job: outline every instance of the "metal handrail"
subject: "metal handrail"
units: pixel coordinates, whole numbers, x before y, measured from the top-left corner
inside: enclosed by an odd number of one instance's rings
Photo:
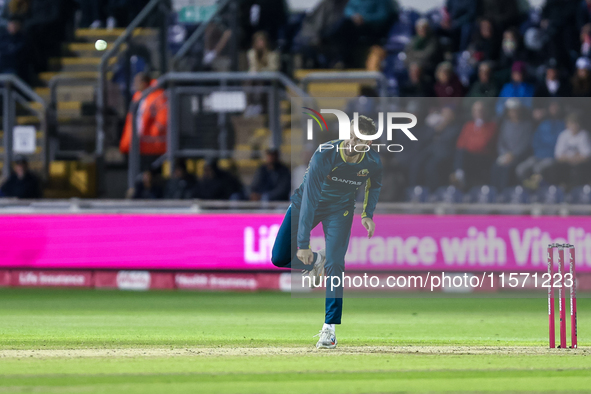
[[[32,88],[15,75],[9,74],[0,74],[0,85],[4,86],[3,98],[4,102],[2,113],[3,117],[4,141],[4,164],[2,174],[5,178],[10,172],[10,164],[12,160],[12,131],[15,124],[16,112],[15,102],[17,101],[40,119],[40,127],[44,135],[43,164],[44,170],[47,171],[48,159],[47,132],[47,126],[46,122],[47,114],[47,105],[44,99],[34,92]],[[31,107],[30,100],[41,104],[43,110],[39,111]]]
[[[142,94],[138,100],[132,104],[130,111],[132,114],[132,135],[129,156],[129,168],[128,181],[129,187],[132,187],[139,172],[137,165],[140,159],[140,149],[137,119],[137,112],[141,103],[148,95],[156,90],[161,88],[169,83],[182,84],[193,83],[203,81],[213,82],[218,81],[222,84],[232,81],[275,81],[290,89],[298,96],[304,98],[309,98],[310,96],[289,78],[280,72],[262,72],[258,73],[244,72],[198,72],[194,73],[186,72],[171,72],[162,76],[150,87],[142,92]],[[170,163],[170,172],[174,171],[174,160],[172,160],[171,141],[171,127],[169,127],[167,151],[167,155]],[[173,111],[169,109],[169,120],[173,119]]]
[[[161,4],[166,4],[168,0],[151,0],[133,20],[126,29],[123,34],[118,37],[112,45],[101,58],[99,66],[99,73],[97,97],[97,139],[96,152],[97,156],[102,155],[105,135],[105,126],[106,96],[106,73],[109,59],[117,53],[122,44],[126,42],[132,35],[135,29],[139,27],[157,6]]]
[[[15,86],[22,93],[31,100],[40,103],[45,109],[47,106],[45,100],[40,96],[28,85],[18,77],[12,74],[0,74],[0,83],[9,83]]]
[[[233,0],[224,0],[220,1],[216,10],[207,20],[201,23],[198,27],[184,43],[181,47],[173,57],[171,62],[172,70],[176,70],[175,69],[178,63],[187,53],[191,48],[204,34],[208,24],[211,20],[219,15]]]
[[[0,214],[25,213],[31,214],[49,212],[70,214],[75,213],[110,213],[114,212],[121,213],[129,212],[160,213],[168,212],[193,214],[202,212],[213,211],[220,213],[229,212],[265,212],[284,210],[290,205],[289,201],[273,202],[196,200],[105,200],[79,199],[75,198],[66,200],[21,200],[13,198],[2,198],[0,202]],[[386,214],[416,214],[418,210],[423,213],[440,215],[451,214],[489,214],[521,215],[528,214],[533,216],[554,215],[558,212],[561,216],[576,215],[591,215],[591,204],[568,204],[478,204],[460,203],[456,204],[442,203],[377,203],[376,212]],[[358,206],[357,213],[361,212],[362,208]]]
[[[171,82],[178,83],[187,83],[205,81],[264,81],[275,80],[292,90],[300,97],[309,98],[309,94],[300,88],[296,83],[280,72],[260,72],[256,73],[246,72],[170,72],[157,79],[155,84],[142,92],[142,94],[138,102],[142,100],[155,90],[161,88],[166,84]]]
[[[306,75],[300,82],[304,90],[308,92],[308,85],[312,82],[346,82],[370,80],[375,81],[378,85],[380,97],[387,97],[387,80],[383,73],[371,71],[344,71],[342,72],[313,72]]]

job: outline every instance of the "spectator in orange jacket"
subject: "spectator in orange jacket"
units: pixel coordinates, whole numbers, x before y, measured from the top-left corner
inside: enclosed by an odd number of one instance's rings
[[[138,130],[140,137],[140,154],[143,156],[160,156],[166,152],[166,138],[168,117],[167,98],[163,89],[157,89],[148,95],[140,104],[137,114],[139,122],[138,126]],[[134,86],[136,91],[132,99],[136,103],[148,87],[154,83],[145,73],[138,73],[134,80]],[[130,149],[132,132],[133,128],[132,121],[132,114],[128,113],[122,137],[120,143],[120,152],[128,154]]]

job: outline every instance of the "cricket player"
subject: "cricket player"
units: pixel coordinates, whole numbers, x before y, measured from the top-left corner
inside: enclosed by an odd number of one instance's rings
[[[325,322],[318,336],[317,348],[332,349],[336,347],[335,324],[341,324],[342,306],[342,286],[331,289],[329,276],[336,276],[342,279],[344,271],[344,260],[348,247],[353,219],[357,190],[365,183],[365,196],[362,217],[362,224],[367,230],[369,239],[373,236],[375,225],[372,218],[379,197],[382,181],[382,166],[378,153],[370,148],[372,141],[359,139],[353,132],[352,124],[350,140],[336,140],[321,144],[312,157],[302,183],[292,196],[292,203],[288,209],[277,235],[272,253],[272,261],[275,266],[307,271],[314,283],[320,283],[316,278],[326,275],[328,279],[326,289]],[[318,223],[322,223],[325,237],[326,248],[317,252],[310,250],[310,232]],[[373,135],[377,131],[373,120],[364,116],[358,116],[358,130],[361,135]]]

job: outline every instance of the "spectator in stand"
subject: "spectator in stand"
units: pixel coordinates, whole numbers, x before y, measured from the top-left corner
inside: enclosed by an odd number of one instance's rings
[[[267,33],[263,31],[259,31],[254,34],[252,40],[252,48],[248,50],[247,54],[248,64],[248,71],[252,72],[275,71],[279,71],[279,55],[276,51],[271,51],[269,47],[269,42]]]
[[[509,28],[515,27],[519,25],[522,19],[521,12],[519,8],[518,0],[480,0],[480,15],[481,15],[492,22],[496,31],[503,31]]]
[[[499,38],[495,33],[493,24],[489,19],[483,18],[478,21],[478,29],[475,31],[468,49],[472,54],[472,58],[477,61],[494,61],[498,59],[499,55],[499,49],[500,45]]]
[[[219,168],[219,164],[218,159],[214,158],[207,161],[204,167],[203,176],[193,194],[193,197],[208,200],[239,200],[243,199],[243,187],[241,182],[236,176],[229,172]]]
[[[527,183],[530,188],[535,189],[541,180],[543,172],[554,164],[554,154],[555,148],[559,134],[565,129],[565,123],[561,118],[561,109],[558,101],[553,100],[548,105],[548,117],[541,122],[532,138],[533,155],[521,163],[516,168],[516,174],[519,181]]]
[[[152,162],[166,152],[166,140],[168,117],[168,112],[167,97],[163,89],[157,89],[149,94],[139,105],[138,114],[138,130],[140,142],[141,165],[142,169],[149,169]],[[132,105],[127,116],[119,147],[121,153],[128,154],[130,150],[133,128],[131,111],[134,105]],[[144,91],[150,87],[152,81],[148,74],[141,72],[134,77],[134,86],[135,92],[132,99],[132,104],[139,101]]]
[[[270,47],[274,48],[283,33],[285,28],[288,23],[289,8],[286,0],[241,0],[239,3],[239,9],[242,43],[241,41],[240,49],[247,50],[251,44],[250,40],[257,31],[265,31],[269,39]]]
[[[28,60],[27,47],[27,37],[23,29],[23,23],[30,15],[30,0],[8,0],[4,4],[0,17],[0,74],[4,73],[15,74],[28,83],[32,83],[32,66]]]
[[[560,133],[556,145],[554,155],[556,163],[553,167],[549,169],[548,175],[543,177],[554,184],[564,184],[568,188],[584,184],[588,182],[590,178],[589,174],[591,155],[591,140],[587,131],[582,129],[581,124],[581,115],[577,112],[573,112],[566,117],[566,130]]]
[[[9,0],[4,3],[4,5],[0,14],[0,27],[6,27],[9,21],[14,20],[19,20],[22,22],[25,18],[29,16],[30,8],[30,0]]]
[[[453,106],[448,105],[439,110],[429,115],[426,122],[431,126],[431,133],[426,139],[426,143],[412,160],[409,170],[409,180],[410,186],[423,185],[434,190],[446,183],[448,175],[451,171],[456,142],[460,130],[460,126],[457,121]]]
[[[25,37],[21,28],[22,25],[20,19],[13,18],[8,21],[6,27],[0,27],[0,74],[13,74],[17,75],[26,81],[29,81],[28,67],[26,63],[25,42]]]
[[[579,0],[578,9],[576,13],[577,19],[577,25],[578,29],[582,29],[587,24],[591,23],[591,0]]]
[[[547,0],[542,8],[540,25],[543,35],[543,41],[546,43],[545,48],[546,52],[549,56],[557,59],[564,65],[570,66],[570,56],[571,51],[578,51],[577,39],[580,30],[577,25],[576,20],[578,5],[578,0]]]
[[[577,60],[576,65],[576,71],[574,75],[571,80],[571,97],[591,97],[591,60],[587,58],[582,57]]]
[[[375,88],[371,86],[366,86],[362,85],[360,87],[358,96],[348,101],[344,111],[348,115],[350,119],[353,119],[354,113],[363,114],[373,119],[378,119],[379,99],[378,100],[379,95]]]
[[[332,26],[326,38],[334,47],[337,51],[337,63],[342,63],[346,67],[353,63],[351,45],[356,42],[361,38],[365,39],[369,45],[375,44],[386,35],[391,25],[398,17],[395,3],[391,0],[349,0],[343,14],[343,16],[336,24]]]
[[[560,78],[560,72],[558,66],[558,64],[555,59],[550,59],[547,64],[544,81],[541,81],[536,87],[534,95],[536,97],[568,97],[570,93],[567,83],[564,83]]]
[[[248,67],[248,71],[253,73],[257,72],[272,71],[279,71],[279,53],[270,50],[267,33],[263,31],[259,31],[254,34],[252,40],[252,47],[247,53]],[[266,101],[261,93],[253,93],[248,95],[249,104],[244,113],[245,117],[251,117],[266,113]],[[249,86],[257,86],[264,85],[264,82],[250,82]]]
[[[194,191],[197,186],[197,180],[195,176],[187,172],[186,162],[183,160],[177,160],[175,164],[175,168],[171,178],[166,183],[164,191],[164,199],[191,199]]]
[[[250,199],[253,201],[285,201],[289,200],[289,195],[291,187],[291,176],[288,167],[283,164],[279,161],[279,151],[276,149],[269,149],[266,153],[266,163],[259,167],[255,174],[251,189],[251,194]]]
[[[400,87],[400,97],[433,97],[432,83],[427,76],[425,76],[422,67],[417,63],[410,63],[408,67],[408,80],[402,83]]]
[[[454,71],[453,66],[451,62],[442,62],[437,67],[435,75],[436,81],[434,88],[435,96],[440,98],[463,97],[465,93],[464,87]]]
[[[330,27],[337,23],[341,17],[349,0],[323,0],[310,12],[306,14],[300,30],[294,39],[294,44],[293,51],[296,53],[301,53],[303,57],[303,67],[307,68],[328,67],[328,60],[325,53],[331,48],[327,48],[324,38],[328,35]]]
[[[581,41],[580,56],[587,58],[591,58],[591,23],[588,23],[581,28],[580,41]]]
[[[469,43],[472,33],[477,14],[478,2],[473,0],[446,0],[445,4],[446,14],[442,21],[441,27],[449,33],[454,43],[454,50],[462,51],[466,49]]]
[[[13,171],[6,181],[4,182],[0,188],[0,197],[11,197],[23,199],[36,199],[42,197],[41,185],[39,180],[29,169],[26,157],[18,155],[13,159]]]
[[[104,27],[111,29],[118,27],[126,27],[148,3],[148,0],[81,0],[80,3],[82,18],[81,25],[85,27],[89,27],[93,29]]]
[[[494,163],[498,129],[496,123],[490,119],[490,109],[487,109],[483,101],[476,101],[472,106],[472,120],[466,123],[463,128],[457,141],[454,164],[454,173],[450,176],[451,183],[463,188],[469,188],[479,185],[488,184],[491,166]]]
[[[498,70],[495,76],[498,82],[502,84],[510,81],[512,67],[516,61],[526,61],[526,53],[520,35],[516,29],[509,29],[504,32],[501,47],[501,51],[497,68]]]
[[[48,70],[48,61],[49,57],[59,55],[61,48],[61,42],[65,37],[67,25],[73,15],[74,6],[70,0],[31,0],[29,16],[23,21],[23,29],[27,41],[26,46],[29,53],[29,59],[36,73]]]
[[[533,123],[525,117],[524,108],[520,100],[516,98],[511,98],[505,102],[506,111],[506,115],[501,124],[497,146],[497,156],[496,161],[491,170],[491,184],[501,191],[514,183],[515,167],[526,158],[529,153],[533,131]]]
[[[488,62],[483,62],[479,65],[478,72],[478,80],[472,84],[463,102],[463,107],[465,111],[471,110],[474,104],[478,99],[484,97],[496,98],[499,94],[499,88],[498,86],[492,77],[492,65]]]
[[[433,71],[435,66],[441,58],[441,53],[439,43],[439,39],[432,31],[430,27],[429,22],[426,18],[420,18],[415,24],[416,35],[411,40],[405,47],[406,61],[407,66],[413,63],[419,64],[420,68],[428,73]]]
[[[532,99],[534,92],[534,86],[526,82],[525,81],[526,67],[525,62],[515,62],[512,68],[511,78],[511,82],[504,85],[498,97],[496,112],[498,116],[502,115],[505,109],[505,104],[509,98],[518,98],[525,107],[532,108]]]
[[[206,71],[226,72],[231,71],[231,61],[228,44],[232,35],[232,31],[224,23],[220,18],[216,18],[207,24],[204,34],[204,51],[203,64]]]
[[[160,179],[156,170],[152,169],[144,171],[141,175],[141,179],[137,181],[133,189],[128,190],[128,195],[133,199],[159,199],[163,198],[163,191],[160,183]]]

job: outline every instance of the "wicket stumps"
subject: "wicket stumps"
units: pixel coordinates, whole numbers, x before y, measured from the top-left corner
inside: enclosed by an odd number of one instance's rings
[[[565,276],[565,249],[568,249],[569,263],[570,304],[571,326],[571,348],[577,348],[577,319],[576,296],[576,279],[575,256],[575,249],[574,245],[566,244],[559,244],[555,243],[548,246],[548,267],[547,265],[549,283],[548,290],[549,341],[549,348],[555,348],[555,312],[554,285],[559,281],[558,289],[559,307],[559,316],[560,348],[567,348],[566,309]],[[558,278],[555,278],[554,271],[554,249],[558,249]]]

